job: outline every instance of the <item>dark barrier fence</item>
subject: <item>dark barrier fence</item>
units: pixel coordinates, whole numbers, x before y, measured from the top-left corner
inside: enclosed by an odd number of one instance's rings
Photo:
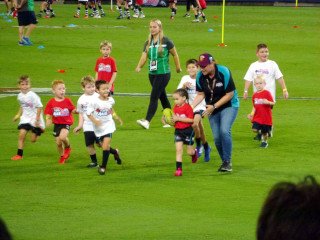
[[[262,1],[254,0],[227,0],[225,1],[227,5],[276,5],[280,5],[295,4],[295,0],[260,0]],[[155,6],[160,6],[164,7],[168,6],[168,0],[144,0],[144,5]],[[320,5],[320,0],[298,0],[299,5],[316,5],[314,6]],[[224,0],[206,0],[206,2],[210,5],[221,5],[223,1]],[[75,3],[78,1],[76,0],[64,0],[64,3],[68,4],[69,3]],[[104,4],[110,4],[110,0],[102,0],[103,5]],[[183,4],[187,1],[185,0],[178,0],[178,4]],[[112,0],[114,5],[116,2],[116,0]],[[41,0],[37,0],[35,1],[39,1]]]

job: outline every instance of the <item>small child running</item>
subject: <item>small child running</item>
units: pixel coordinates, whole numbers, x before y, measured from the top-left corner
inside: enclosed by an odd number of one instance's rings
[[[72,114],[75,112],[75,107],[72,102],[69,98],[65,97],[66,88],[63,80],[56,80],[52,82],[52,90],[55,98],[50,99],[45,108],[46,121],[47,127],[53,123],[54,123],[53,135],[56,141],[57,149],[60,155],[59,163],[63,165],[68,158],[69,158],[71,150],[70,143],[68,136],[70,128],[74,121]]]
[[[81,81],[81,85],[83,88],[85,94],[81,95],[77,102],[77,112],[79,113],[79,117],[78,126],[73,129],[74,133],[78,133],[82,129],[83,129],[85,140],[85,142],[91,161],[87,167],[89,168],[93,168],[98,166],[96,152],[94,145],[94,143],[98,144],[100,147],[100,143],[94,132],[92,121],[88,118],[86,113],[88,108],[91,103],[95,101],[95,99],[99,97],[99,94],[95,90],[95,80],[90,76],[84,76]],[[114,149],[110,147],[110,153],[114,155],[115,160],[120,166],[121,162],[118,149]]]
[[[21,160],[23,157],[23,150],[26,137],[27,133],[30,131],[32,132],[31,137],[31,142],[36,142],[38,137],[44,132],[45,126],[42,111],[43,106],[40,98],[37,94],[30,90],[31,86],[31,82],[30,78],[26,75],[22,75],[18,81],[20,92],[17,98],[19,102],[20,106],[18,113],[14,116],[13,121],[20,119],[18,127],[19,133],[18,142],[18,146],[17,155],[13,156],[10,160]]]
[[[187,152],[191,157],[192,163],[196,163],[198,158],[197,154],[197,150],[193,147],[194,139],[193,141],[194,136],[194,132],[192,127],[193,121],[194,116],[192,108],[188,103],[188,92],[184,89],[178,89],[173,93],[173,97],[175,105],[173,109],[173,113],[172,120],[175,124],[175,134],[176,156],[176,167],[175,176],[182,176],[182,166],[183,144],[187,145]]]
[[[271,94],[268,90],[265,90],[266,83],[263,77],[257,76],[254,80],[254,86],[256,90],[252,97],[253,106],[252,113],[248,114],[248,118],[252,123],[252,128],[253,132],[261,134],[261,143],[260,148],[268,148],[268,137],[272,128],[272,107],[275,103]]]
[[[99,166],[98,171],[100,175],[104,175],[106,172],[106,168],[111,150],[110,146],[113,133],[116,130],[115,123],[112,117],[112,108],[115,103],[114,99],[110,95],[109,85],[106,81],[98,80],[95,84],[99,97],[94,99],[94,101],[88,106],[86,114],[93,124],[94,133],[99,139],[101,141],[103,153],[102,160],[102,164]]]

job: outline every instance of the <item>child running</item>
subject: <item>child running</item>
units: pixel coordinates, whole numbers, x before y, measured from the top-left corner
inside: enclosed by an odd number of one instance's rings
[[[206,162],[210,161],[211,148],[208,144],[204,131],[202,120],[202,114],[206,109],[206,104],[204,99],[202,102],[196,106],[193,110],[194,114],[194,118],[193,127],[195,134],[196,146],[198,157],[202,156],[203,149],[204,147],[204,161]],[[197,95],[196,90],[196,76],[198,71],[197,60],[195,59],[190,59],[186,62],[186,66],[188,75],[183,76],[177,88],[182,88],[187,90],[188,94],[189,103],[192,104],[195,97]],[[201,144],[202,141],[202,146]]]
[[[53,123],[54,123],[53,135],[56,141],[57,149],[60,155],[59,163],[63,165],[68,158],[69,158],[71,150],[70,143],[68,137],[70,126],[73,124],[74,120],[72,115],[75,111],[75,107],[70,99],[65,97],[66,88],[63,80],[56,80],[52,82],[52,90],[55,98],[50,99],[45,108],[46,121],[47,127]]]
[[[72,130],[76,133],[83,129],[85,140],[85,142],[91,161],[89,165],[86,166],[89,168],[93,168],[98,166],[95,147],[94,146],[95,142],[100,145],[100,143],[94,133],[93,125],[91,121],[86,114],[88,106],[98,98],[99,94],[95,92],[95,82],[92,76],[84,76],[81,81],[81,86],[83,87],[84,93],[77,101],[77,112],[79,113],[79,117],[78,126]],[[118,149],[112,149],[110,146],[110,153],[113,154],[117,164],[121,165],[121,161]]]
[[[94,99],[94,101],[88,106],[86,115],[87,114],[88,118],[92,121],[93,125],[94,132],[101,142],[103,151],[102,162],[98,169],[99,175],[104,175],[106,172],[106,168],[111,149],[110,150],[110,146],[111,140],[113,133],[116,129],[114,121],[112,117],[112,108],[115,103],[114,99],[110,96],[110,92],[108,83],[102,80],[98,80],[95,84],[99,97]]]
[[[254,80],[254,86],[256,90],[252,97],[253,107],[252,112],[248,115],[248,119],[252,121],[252,128],[253,132],[261,134],[261,143],[260,148],[268,148],[268,137],[272,128],[272,107],[275,103],[271,94],[268,90],[265,90],[266,83],[263,77],[257,76]]]
[[[173,113],[172,120],[175,124],[175,134],[176,156],[176,167],[175,176],[182,176],[182,166],[183,144],[187,145],[187,151],[188,155],[190,155],[192,159],[192,163],[196,163],[198,158],[197,154],[197,150],[193,146],[193,142],[194,132],[192,127],[194,114],[192,108],[188,103],[188,92],[184,89],[178,89],[173,93],[173,97],[175,105],[173,109]]]
[[[17,121],[20,117],[20,121],[18,127],[19,133],[18,142],[18,146],[17,155],[13,156],[10,160],[21,160],[23,157],[23,152],[24,144],[27,134],[30,130],[32,132],[31,137],[31,142],[34,143],[37,139],[44,131],[45,126],[42,111],[43,106],[40,98],[37,94],[30,90],[31,86],[31,82],[30,78],[26,75],[22,75],[18,81],[20,92],[17,98],[19,102],[20,106],[18,113],[14,116],[13,121]]]

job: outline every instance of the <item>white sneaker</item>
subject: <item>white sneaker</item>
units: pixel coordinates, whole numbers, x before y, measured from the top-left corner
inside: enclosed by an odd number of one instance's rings
[[[145,18],[145,15],[142,13],[140,13],[139,18]]]
[[[199,19],[195,19],[191,21],[194,23],[200,22],[200,20]]]
[[[172,125],[166,124],[162,126],[164,127],[162,128],[170,128],[171,126]]]
[[[134,18],[138,18],[139,16],[139,14],[137,13],[135,13],[131,16]]]
[[[149,121],[148,121],[144,119],[139,119],[141,120],[137,120],[137,124],[138,124],[144,128],[147,129],[149,129],[150,124]]]
[[[94,15],[93,18],[100,18],[102,17],[98,14],[96,15]]]

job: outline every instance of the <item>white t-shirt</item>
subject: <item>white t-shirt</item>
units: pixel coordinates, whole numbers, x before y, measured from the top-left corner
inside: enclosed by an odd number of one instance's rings
[[[184,75],[186,76],[183,76],[177,88],[183,88],[183,85],[188,82],[189,83],[191,84],[189,88],[186,89],[188,93],[189,100],[189,104],[192,104],[197,94],[196,89],[196,79],[192,79],[189,75]],[[206,103],[204,98],[193,110],[195,112],[202,110],[206,110]]]
[[[91,95],[87,95],[85,94],[81,95],[77,102],[77,112],[80,114],[82,114],[84,120],[83,125],[83,132],[94,131],[93,126],[93,124],[87,115],[87,109],[90,104],[95,101],[95,99],[99,97],[99,94],[95,92]]]
[[[24,93],[20,92],[17,97],[18,100],[21,108],[22,108],[22,116],[21,114],[19,125],[22,124],[29,124],[35,127],[36,118],[37,114],[37,109],[43,107],[40,97],[35,93],[32,91],[28,91],[30,92]],[[45,129],[45,125],[42,110],[41,112],[39,126],[40,128]]]
[[[244,80],[251,81],[253,81],[256,76],[260,75],[264,78],[266,82],[266,86],[265,89],[269,91],[271,93],[274,100],[276,99],[276,80],[282,77],[283,77],[283,75],[280,70],[276,62],[275,62],[271,60],[267,60],[266,62],[261,62],[257,61],[251,64],[245,75]],[[253,87],[253,91],[256,92],[256,90],[254,86]]]
[[[111,97],[109,97],[108,100],[102,100],[99,98],[95,98],[93,102],[87,108],[87,115],[91,115],[95,118],[101,121],[101,125],[99,126],[95,126],[97,125],[93,124],[93,128],[96,136],[99,137],[103,136],[110,133],[113,133],[116,129],[114,121],[112,117],[112,108],[115,103],[114,99]]]

